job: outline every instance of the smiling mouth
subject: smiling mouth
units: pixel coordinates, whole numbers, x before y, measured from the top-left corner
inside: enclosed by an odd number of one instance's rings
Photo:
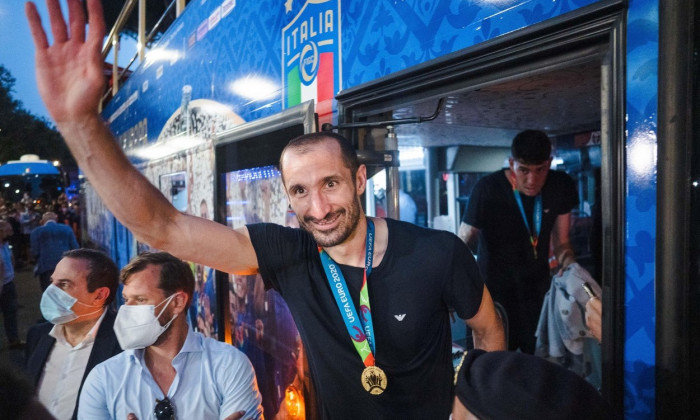
[[[317,228],[321,230],[326,230],[333,227],[333,225],[337,222],[341,215],[342,211],[338,211],[328,215],[322,219],[311,218],[307,218],[306,222],[312,224]]]

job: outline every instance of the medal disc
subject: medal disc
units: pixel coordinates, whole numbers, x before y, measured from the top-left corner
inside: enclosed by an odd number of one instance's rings
[[[383,393],[387,386],[387,377],[383,370],[375,366],[367,366],[363,371],[361,377],[363,386],[365,390],[371,394],[376,395]]]

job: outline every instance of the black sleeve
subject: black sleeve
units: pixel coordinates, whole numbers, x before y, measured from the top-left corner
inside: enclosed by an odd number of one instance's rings
[[[258,223],[246,225],[258,262],[258,269],[266,289],[274,289],[281,292],[280,282],[286,277],[283,273],[293,269],[308,260],[309,238],[301,229],[292,228],[270,223]]]
[[[565,214],[571,212],[579,203],[579,199],[575,182],[569,175],[563,172],[560,172],[559,193],[562,198],[561,203],[561,207],[559,207],[557,214]]]
[[[486,218],[485,213],[487,206],[487,191],[485,178],[483,178],[477,182],[472,191],[469,198],[466,210],[461,221],[480,230],[484,228]]]
[[[472,318],[478,311],[482,300],[484,283],[473,255],[466,245],[456,236],[450,234],[446,234],[448,243],[444,251],[451,250],[452,263],[448,264],[443,298],[449,307],[454,309],[459,317],[466,320]]]

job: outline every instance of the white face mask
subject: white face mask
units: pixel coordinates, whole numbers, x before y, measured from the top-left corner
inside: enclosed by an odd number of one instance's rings
[[[90,305],[80,302],[75,298],[51,283],[43,293],[40,304],[40,309],[44,318],[51,323],[57,325],[65,324],[77,318],[94,314],[102,311],[102,306]],[[88,307],[100,308],[93,312],[86,314],[78,315],[71,309],[76,303]]]
[[[176,313],[166,325],[161,326],[158,319],[163,313],[177,292],[167,298],[157,305],[122,305],[119,309],[113,328],[116,336],[120,345],[123,350],[138,349],[144,348],[153,344],[164,331],[166,331],[177,315]],[[165,302],[167,302],[157,316],[154,313],[154,309]]]

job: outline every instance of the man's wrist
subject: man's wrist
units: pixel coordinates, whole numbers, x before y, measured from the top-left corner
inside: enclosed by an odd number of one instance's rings
[[[566,266],[573,262],[575,259],[573,251],[571,248],[566,248],[558,255],[557,259],[560,266]]]

